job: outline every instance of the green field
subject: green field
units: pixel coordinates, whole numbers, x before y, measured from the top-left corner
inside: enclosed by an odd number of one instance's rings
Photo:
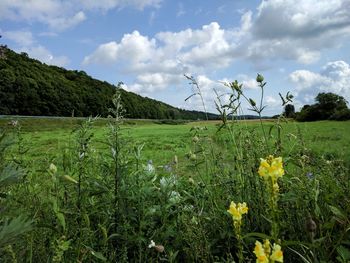
[[[25,223],[6,234],[0,231],[0,261],[5,262],[93,262],[229,262],[235,261],[247,262],[255,257],[253,251],[256,240],[268,239],[281,245],[284,255],[284,262],[348,262],[350,258],[349,220],[350,204],[349,184],[350,150],[350,122],[325,121],[308,123],[280,122],[279,135],[275,120],[263,121],[263,131],[259,121],[242,121],[230,123],[219,131],[220,121],[164,124],[158,121],[126,120],[114,130],[108,125],[109,119],[97,119],[90,122],[86,119],[64,118],[18,118],[17,127],[10,124],[11,118],[0,118],[0,129],[6,132],[3,142],[10,142],[11,146],[2,148],[1,168],[12,163],[14,171],[21,169],[22,175],[12,172],[17,179],[17,184],[0,188],[2,196],[3,217],[8,219],[21,215],[32,222],[24,234],[10,238],[17,230],[26,228]],[[258,176],[259,160],[271,154],[282,157],[285,174],[278,181],[277,190]],[[248,212],[239,223],[226,211],[231,201],[248,203]],[[159,246],[154,249],[147,248],[152,239]],[[316,227],[310,229],[310,220]],[[58,169],[49,168],[53,163]]]
[[[192,135],[190,129],[195,126],[204,127],[208,129],[202,133],[207,136],[215,134],[218,128],[220,122],[216,121],[202,122],[192,122],[177,125],[157,124],[156,121],[148,120],[126,120],[122,128],[124,137],[131,143],[136,145],[145,144],[143,156],[147,159],[152,160],[159,164],[165,163],[170,160],[176,155],[180,158],[184,156],[190,149]],[[317,122],[302,123],[294,122],[283,123],[282,134],[284,147],[288,150],[292,151],[295,146],[294,136],[297,137],[301,135],[301,139],[305,142],[305,147],[309,148],[316,153],[325,156],[333,156],[350,162],[350,137],[348,134],[350,131],[350,121],[341,122],[327,121],[321,121]],[[73,132],[84,119],[60,118],[24,118],[19,120],[23,137],[29,149],[28,148],[27,158],[34,158],[42,156],[43,151],[45,154],[45,158],[54,158],[57,154],[57,150],[66,147],[70,140],[73,140]],[[105,148],[103,145],[107,130],[108,119],[97,119],[94,123],[93,127],[94,137],[92,141],[92,146],[101,149]],[[257,130],[261,134],[259,121],[241,121],[235,129]],[[0,127],[6,127],[11,118],[0,119]],[[265,130],[269,131],[270,127],[274,125],[273,120],[264,122]],[[272,130],[271,138],[276,137],[275,130]]]

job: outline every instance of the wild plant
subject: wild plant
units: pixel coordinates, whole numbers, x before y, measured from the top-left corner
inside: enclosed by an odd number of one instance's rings
[[[12,189],[15,184],[23,182],[23,179],[25,175],[25,171],[16,163],[7,159],[6,158],[6,153],[13,145],[13,137],[10,130],[0,130],[0,205],[1,209],[0,224],[0,261],[5,260],[7,254],[11,257],[13,262],[16,262],[17,256],[13,248],[13,245],[20,242],[24,234],[29,232],[32,228],[32,221],[26,218],[26,214],[19,214],[18,211],[12,211],[15,198],[14,199]]]

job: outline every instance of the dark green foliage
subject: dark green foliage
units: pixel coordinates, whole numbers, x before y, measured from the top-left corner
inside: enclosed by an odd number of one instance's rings
[[[0,46],[1,52],[4,55],[0,57],[0,115],[21,115],[44,116],[75,116],[79,117],[86,116],[108,116],[108,110],[111,106],[111,99],[117,87],[106,82],[97,80],[87,75],[84,71],[68,70],[55,66],[50,66],[30,58],[24,53],[18,54],[4,46]],[[156,119],[206,119],[205,112],[190,111],[179,109],[167,104],[120,89],[122,103],[126,111],[125,118]],[[209,119],[217,119],[217,114],[209,114]]]
[[[294,118],[295,116],[295,109],[294,105],[290,104],[287,104],[286,106],[285,104],[284,113],[283,115],[288,118]]]
[[[320,93],[315,97],[316,103],[312,105],[304,105],[300,112],[296,113],[296,119],[299,121],[307,121],[328,120],[350,120],[350,111],[347,106],[347,101],[342,96],[332,93]]]

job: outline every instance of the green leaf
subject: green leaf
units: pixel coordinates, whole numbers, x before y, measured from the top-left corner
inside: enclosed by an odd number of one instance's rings
[[[92,249],[91,247],[87,246],[85,246],[89,251],[91,254],[92,255],[97,258],[105,262],[106,261],[108,260],[103,256],[104,255],[100,252],[97,252]]]
[[[329,205],[329,207],[334,215],[338,217],[337,218],[341,221],[342,221],[346,222],[347,220],[347,216],[338,208],[334,206]]]
[[[63,213],[59,212],[58,213],[57,211],[56,216],[59,222],[63,229],[64,232],[66,229],[66,223],[65,218]]]

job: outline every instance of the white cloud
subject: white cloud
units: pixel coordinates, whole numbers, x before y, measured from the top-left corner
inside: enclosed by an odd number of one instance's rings
[[[116,8],[132,7],[141,10],[148,6],[155,7],[159,7],[162,0],[101,0],[97,1],[93,0],[74,0],[70,1],[64,0],[2,0],[0,3],[0,20],[8,19],[10,20],[31,22],[33,21],[42,23],[48,25],[51,29],[60,31],[77,25],[86,19],[86,12],[95,10],[100,11],[107,11]]]
[[[101,0],[95,1],[97,0],[78,0],[79,3],[85,8],[89,10],[94,9],[98,9],[107,10],[117,8],[123,8],[129,6],[130,6],[137,9],[142,10],[146,7],[153,7],[157,8],[160,7],[162,0]]]
[[[53,28],[60,30],[65,30],[65,29],[73,27],[77,25],[86,19],[86,16],[84,12],[82,11],[80,11],[71,17],[60,17],[52,18],[48,20],[48,24]]]
[[[128,89],[143,94],[149,94],[184,82],[183,74],[194,73],[204,76],[209,76],[218,70],[227,68],[237,61],[241,63],[249,61],[256,67],[268,67],[272,61],[281,60],[291,60],[301,64],[312,64],[319,60],[326,49],[339,47],[345,38],[350,38],[350,13],[345,11],[350,9],[349,0],[317,0],[305,1],[297,4],[291,0],[269,0],[261,2],[255,14],[251,10],[241,12],[240,25],[235,28],[223,29],[216,21],[196,29],[189,28],[175,32],[160,32],[152,36],[144,35],[137,31],[124,35],[121,39],[99,45],[94,52],[84,58],[83,64],[86,66],[93,63],[118,65],[120,70],[134,77],[134,81],[128,85]],[[298,71],[290,76],[292,81],[301,85],[313,87],[325,79],[319,73]],[[257,88],[256,81],[246,76],[240,80],[247,89]],[[210,82],[207,78],[207,82],[201,79],[204,88],[216,86],[215,82]],[[207,96],[213,101],[213,93]],[[268,103],[273,104],[272,97],[270,97]],[[105,4],[116,2],[105,0]],[[310,95],[305,94],[305,99]]]
[[[135,67],[140,63],[145,62],[150,59],[155,51],[155,40],[153,39],[149,40],[148,37],[143,36],[137,31],[132,32],[134,33],[129,34],[125,34],[120,43],[115,42],[111,42],[104,44],[100,45],[94,53],[84,58],[83,64],[97,63],[104,64],[113,63],[122,60],[127,62]]]
[[[197,30],[188,29],[177,32],[160,32],[153,38],[141,35],[137,30],[130,34],[125,34],[119,42],[111,42],[102,44],[91,54],[83,59],[83,65],[88,65],[93,63],[104,64],[110,64],[114,63],[123,67],[123,71],[132,74],[136,74],[135,83],[128,85],[129,90],[137,91],[143,94],[147,94],[154,91],[162,89],[168,85],[177,85],[184,81],[183,73],[198,72],[220,68],[227,67],[233,59],[228,53],[230,49],[230,45],[223,29],[221,29],[218,23],[214,22]]]
[[[37,59],[44,63],[52,65],[62,66],[67,66],[70,61],[66,56],[54,56],[48,49],[41,45],[37,43],[31,31],[20,30],[18,31],[7,31],[1,32],[5,39],[8,39],[16,43],[17,48],[15,49],[19,52],[23,52],[27,53],[31,57]]]
[[[325,65],[320,72],[314,72],[306,70],[298,70],[293,72],[289,75],[289,79],[296,85],[296,98],[302,103],[312,103],[317,94],[321,92],[330,92],[335,93],[342,96],[350,102],[350,68],[349,64],[344,61],[333,61],[335,62],[330,62]]]
[[[251,35],[242,43],[248,47],[245,55],[255,61],[265,59],[282,59],[295,60],[303,64],[310,64],[319,60],[322,50],[338,46],[339,40],[350,37],[350,5],[349,0],[316,0],[300,1],[297,3],[293,0],[268,0],[261,3],[258,8],[258,12],[250,31]]]
[[[19,30],[21,31],[8,31],[2,32],[4,38],[13,41],[17,44],[26,46],[31,45],[34,43],[34,39],[32,33],[29,31]]]

